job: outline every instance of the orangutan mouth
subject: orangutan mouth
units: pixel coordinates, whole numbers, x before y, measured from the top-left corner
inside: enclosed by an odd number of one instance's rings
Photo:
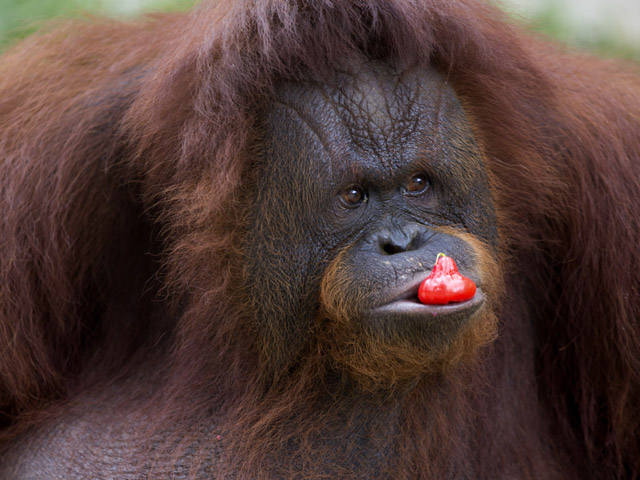
[[[387,316],[417,317],[422,316],[431,316],[429,317],[457,315],[463,314],[470,317],[474,313],[481,307],[485,300],[481,287],[478,287],[475,294],[471,299],[460,302],[453,302],[448,304],[438,305],[430,305],[421,303],[418,298],[418,289],[422,279],[409,282],[399,289],[398,293],[394,296],[392,300],[380,306],[373,308],[371,312],[375,315],[379,314]]]

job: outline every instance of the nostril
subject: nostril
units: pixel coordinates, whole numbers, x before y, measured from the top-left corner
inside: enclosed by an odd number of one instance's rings
[[[390,255],[401,253],[405,251],[405,249],[399,246],[392,243],[386,243],[382,245],[382,250],[385,254]]]

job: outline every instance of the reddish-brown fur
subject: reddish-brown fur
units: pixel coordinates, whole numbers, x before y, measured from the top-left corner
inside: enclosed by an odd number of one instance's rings
[[[122,379],[133,397],[150,401],[139,416],[155,432],[177,425],[183,445],[199,439],[202,459],[214,443],[200,434],[200,425],[214,423],[223,436],[225,456],[215,471],[240,468],[239,478],[304,471],[305,479],[322,473],[317,464],[336,453],[319,451],[308,439],[324,425],[338,422],[315,388],[323,374],[322,343],[310,343],[308,362],[278,388],[267,389],[273,374],[262,364],[247,313],[251,300],[236,290],[245,205],[241,192],[250,163],[255,118],[270,100],[276,82],[326,75],[339,61],[357,52],[402,63],[430,63],[444,70],[466,108],[484,150],[499,219],[505,290],[497,340],[469,365],[444,371],[439,379],[420,382],[404,402],[401,428],[378,441],[399,444],[388,465],[398,477],[448,478],[474,471],[475,478],[637,478],[640,474],[640,248],[640,72],[636,67],[565,52],[509,26],[495,8],[470,0],[377,0],[349,2],[235,1],[205,3],[189,16],[163,16],[133,24],[77,22],[27,40],[7,51],[0,61],[0,408],[4,424],[3,444],[56,416],[81,391],[96,391]],[[157,392],[149,400],[136,384],[136,365],[152,365]],[[287,438],[299,441],[291,460],[285,447]],[[175,457],[156,454],[156,465]],[[154,354],[156,345],[166,346],[168,354]],[[358,405],[345,418],[355,421]],[[172,439],[159,452],[173,450]]]

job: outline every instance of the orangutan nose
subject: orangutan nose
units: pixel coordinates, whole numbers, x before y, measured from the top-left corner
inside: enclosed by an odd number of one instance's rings
[[[420,224],[411,223],[402,226],[383,230],[378,235],[377,240],[380,251],[383,255],[393,255],[416,250],[420,248],[424,245],[427,232],[426,228]]]

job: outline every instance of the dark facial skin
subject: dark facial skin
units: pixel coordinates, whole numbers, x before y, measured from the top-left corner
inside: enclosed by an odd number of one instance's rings
[[[248,277],[256,303],[259,336],[269,358],[285,364],[300,350],[308,339],[315,319],[322,314],[321,285],[330,264],[339,280],[340,312],[346,312],[353,327],[383,343],[406,341],[423,350],[445,348],[485,302],[476,252],[462,234],[472,235],[491,250],[497,249],[497,230],[487,176],[467,118],[455,94],[443,75],[433,70],[415,69],[400,71],[371,61],[337,74],[329,83],[282,86],[267,116],[257,184],[257,193],[247,249]],[[421,305],[416,298],[419,284],[430,273],[439,251],[454,258],[461,273],[473,279],[478,286],[476,297],[466,302],[444,306]]]

